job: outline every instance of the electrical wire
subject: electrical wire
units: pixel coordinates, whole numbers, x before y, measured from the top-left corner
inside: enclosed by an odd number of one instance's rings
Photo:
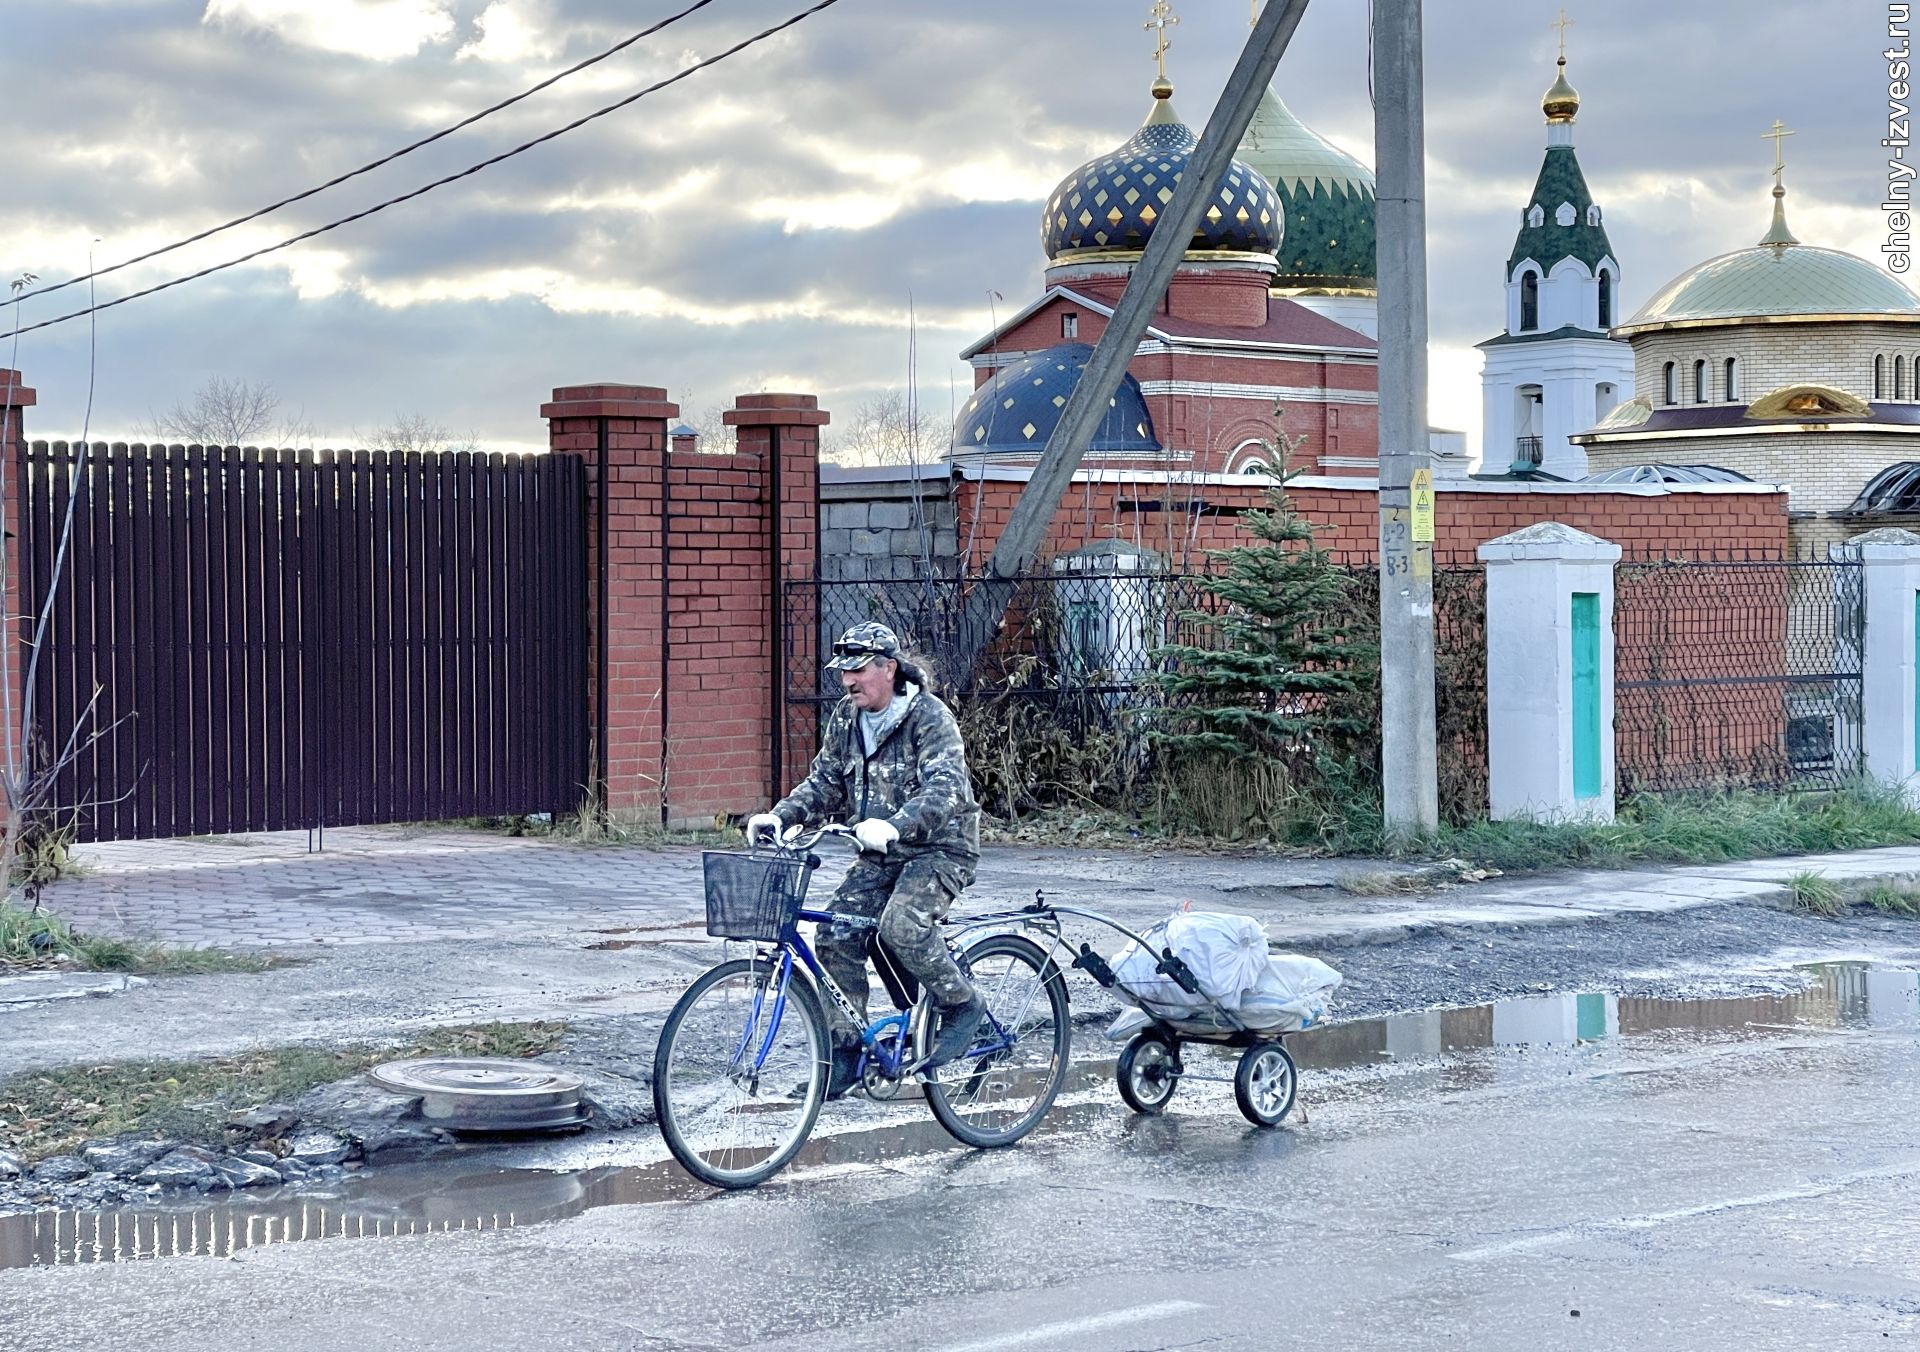
[[[684,9],[627,38],[604,51],[550,77],[513,96],[489,106],[452,125],[321,184],[178,241],[60,283],[15,295],[0,305],[15,305],[30,297],[48,295],[152,259],[258,219],[382,167],[472,125],[610,57],[710,5],[715,0],[696,0]]]
[[[28,325],[17,325],[14,334],[28,333],[116,307],[235,267],[367,218],[514,157],[662,90],[773,36],[834,5],[839,0],[820,0],[809,8],[667,78],[560,127],[460,171],[350,215],[241,256],[109,301]]]

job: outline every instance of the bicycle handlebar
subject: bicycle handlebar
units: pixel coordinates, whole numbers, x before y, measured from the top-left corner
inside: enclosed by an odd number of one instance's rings
[[[850,827],[829,821],[810,833],[804,833],[800,827],[790,827],[774,839],[769,848],[796,854],[804,854],[821,839],[830,836],[852,840],[853,832]],[[748,836],[749,849],[762,849],[762,843]]]

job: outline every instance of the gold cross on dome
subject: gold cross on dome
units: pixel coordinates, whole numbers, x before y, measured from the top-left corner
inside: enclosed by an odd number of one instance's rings
[[[1785,128],[1784,124],[1776,117],[1770,130],[1762,134],[1762,139],[1771,139],[1775,142],[1776,162],[1773,172],[1777,184],[1784,167],[1782,152],[1783,138],[1797,133],[1793,130]]]
[[[1143,26],[1145,30],[1156,30],[1156,46],[1154,55],[1158,64],[1159,77],[1164,80],[1166,76],[1165,55],[1171,44],[1166,29],[1181,22],[1174,14],[1168,0],[1156,0],[1151,12],[1152,16]]]
[[[1559,29],[1559,58],[1564,64],[1565,54],[1566,32],[1567,27],[1575,26],[1575,22],[1567,17],[1565,9],[1561,8],[1559,12],[1559,19],[1548,26]]]

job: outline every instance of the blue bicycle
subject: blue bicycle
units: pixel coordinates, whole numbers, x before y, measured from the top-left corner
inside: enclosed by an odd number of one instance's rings
[[[810,877],[821,861],[810,849],[824,835],[852,839],[848,828],[831,825],[802,838],[748,853],[709,852],[703,858],[709,934],[755,944],[752,956],[722,962],[698,978],[676,1003],[663,1028],[654,1062],[653,1098],[662,1134],[675,1158],[693,1175],[714,1186],[745,1189],[765,1181],[794,1159],[812,1131],[825,1096],[831,1047],[824,998],[859,1024],[856,1006],[825,970],[798,926],[838,923],[868,930],[870,956],[896,1009],[862,1028],[861,1081],[869,1098],[887,1099],[917,1080],[936,1119],[959,1141],[982,1149],[1012,1145],[1039,1125],[1064,1083],[1070,1060],[1071,1029],[1065,980],[1048,951],[1016,931],[1036,925],[1057,936],[1057,922],[1034,908],[971,918],[948,926],[948,946],[988,1005],[988,1014],[968,1052],[941,1067],[926,1066],[936,1006],[878,941],[877,921],[806,908]]]

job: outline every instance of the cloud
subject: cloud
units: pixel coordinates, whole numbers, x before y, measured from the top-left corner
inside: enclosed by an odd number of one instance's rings
[[[430,0],[208,0],[202,22],[213,25],[226,24],[268,32],[286,42],[329,52],[356,55],[375,61],[392,61],[417,54],[423,46],[445,40],[453,31],[453,17],[446,5]]]
[[[98,427],[110,435],[214,373],[268,380],[323,425],[367,425],[415,408],[500,442],[538,441],[537,403],[553,385],[600,377],[697,389],[708,404],[770,381],[799,382],[846,407],[904,378],[909,295],[917,308],[924,399],[969,376],[954,352],[988,324],[987,291],[1001,292],[1003,316],[1040,286],[1039,203],[1070,169],[1126,140],[1147,112],[1153,67],[1138,21],[1104,0],[978,0],[966,6],[843,4],[723,64],[485,173],[278,255],[100,315]],[[605,48],[662,12],[615,0],[212,0],[203,6],[15,0],[8,8],[9,46],[34,55],[9,72],[11,193],[0,193],[0,274],[72,275],[96,235],[101,261],[127,257],[324,181]],[[1578,150],[1622,266],[1625,313],[1694,262],[1756,241],[1768,222],[1771,148],[1759,135],[1777,115],[1800,130],[1787,144],[1791,220],[1806,241],[1869,252],[1879,228],[1882,12],[1853,0],[1759,7],[1733,0],[1617,0],[1579,19],[1569,38],[1571,78],[1583,95]],[[1434,4],[1426,14],[1433,421],[1472,429],[1479,421],[1478,342],[1502,322],[1501,270],[1546,144],[1538,97],[1552,79],[1554,38],[1539,0],[1474,0],[1471,23]],[[268,219],[101,280],[102,300],[247,251],[451,172],[617,99],[798,10],[797,0],[728,0],[459,135]],[[1306,123],[1371,162],[1364,5],[1311,6],[1275,83]],[[1185,13],[1169,59],[1180,112],[1202,124],[1246,35],[1244,5]],[[86,326],[29,334],[19,358],[42,393],[34,434],[47,435],[85,401]],[[29,307],[41,318],[81,287]]]
[[[474,20],[480,35],[457,52],[460,59],[509,64],[551,56],[556,48],[550,34],[552,17],[546,5],[534,0],[495,0]]]

